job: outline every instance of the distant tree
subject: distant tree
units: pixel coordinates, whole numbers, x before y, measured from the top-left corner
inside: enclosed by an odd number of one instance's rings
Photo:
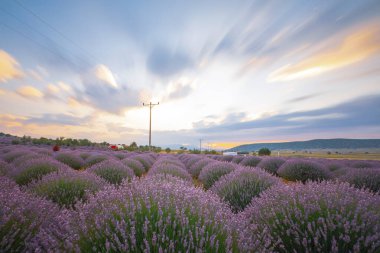
[[[16,139],[14,139],[10,142],[14,145],[20,144],[20,141],[17,137]]]
[[[169,147],[165,149],[166,154],[167,153],[170,153],[171,151],[171,149]]]
[[[159,153],[163,150],[162,149],[161,147],[157,147],[153,146],[153,151],[157,153]]]
[[[271,153],[271,151],[267,148],[261,148],[258,152],[259,156],[269,156]]]
[[[190,150],[189,153],[194,154],[201,154],[201,151],[196,149],[192,149],[194,150]]]

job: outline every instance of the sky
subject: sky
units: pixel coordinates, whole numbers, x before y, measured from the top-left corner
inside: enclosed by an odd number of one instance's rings
[[[262,1],[90,1],[1,0],[0,5],[0,131],[21,136],[87,138],[94,141],[106,141],[113,144],[137,142],[140,146],[148,144],[149,128],[149,109],[141,103],[160,103],[152,109],[152,145],[165,147],[186,146],[198,146],[200,138],[204,148],[227,148],[246,143],[296,141],[320,138],[380,138],[380,4],[379,0],[343,1],[272,0]]]

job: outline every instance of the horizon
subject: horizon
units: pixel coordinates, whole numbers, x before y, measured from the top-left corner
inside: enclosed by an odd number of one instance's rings
[[[148,145],[149,121],[149,110],[141,104],[152,102],[161,104],[152,108],[152,145],[163,147],[178,145],[199,147],[199,139],[207,147],[226,149],[246,144],[303,141],[317,139],[380,139],[380,17],[380,3],[374,0],[354,1],[286,1],[238,1],[179,2],[169,1],[158,2],[90,1],[7,1],[0,2],[0,131],[18,136],[84,138],[98,142],[120,143],[129,144],[134,141],[140,145]]]

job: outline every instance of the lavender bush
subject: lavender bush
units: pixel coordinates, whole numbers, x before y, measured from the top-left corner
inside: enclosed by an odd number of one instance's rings
[[[260,163],[261,159],[261,158],[253,156],[248,156],[250,157],[245,157],[239,164],[244,166],[255,167]]]
[[[214,183],[219,180],[222,176],[227,174],[231,172],[236,169],[236,165],[232,163],[216,161],[208,165],[203,168],[199,175],[199,179],[203,184],[204,188],[207,189],[211,188]]]
[[[108,159],[108,156],[103,154],[96,154],[89,156],[86,160],[85,162],[87,167],[89,167],[101,162]]]
[[[240,245],[245,251],[254,252],[373,252],[380,252],[380,196],[364,190],[359,190],[350,186],[346,183],[337,183],[325,181],[320,183],[314,182],[309,182],[305,184],[284,185],[282,184],[275,186],[261,194],[260,198],[254,198],[250,206],[245,209],[240,218],[242,222]]]
[[[198,178],[200,173],[203,168],[209,164],[214,162],[214,160],[208,158],[204,158],[200,160],[199,160],[195,163],[189,167],[188,171],[194,178]]]
[[[353,168],[349,169],[346,169],[345,173],[337,179],[341,181],[347,182],[353,185],[358,188],[363,188],[363,187],[373,191],[373,192],[377,192],[380,193],[380,168],[364,168],[362,169]]]
[[[151,156],[147,154],[142,154],[140,155],[136,155],[129,158],[134,159],[138,161],[143,164],[144,167],[146,172],[151,168],[155,161],[155,159]]]
[[[239,168],[226,175],[222,176],[210,189],[213,193],[214,192],[226,202],[230,205],[231,209],[235,212],[241,211],[251,202],[252,198],[258,196],[262,192],[275,184],[279,183],[279,179],[260,169],[256,168],[253,169],[245,167],[239,167]]]
[[[234,156],[232,160],[230,161],[237,164],[238,164],[246,157],[243,156]]]
[[[233,160],[234,156],[230,155],[223,155],[222,157],[221,155],[220,161],[229,162],[231,162]]]
[[[192,181],[192,177],[191,176],[183,166],[180,166],[170,160],[166,158],[162,158],[157,160],[156,162],[149,171],[148,174],[150,176],[160,174],[170,175],[173,176],[178,177],[184,180],[191,181]]]
[[[43,251],[88,252],[228,252],[237,251],[232,234],[232,215],[227,206],[215,195],[204,191],[199,188],[192,187],[190,183],[173,178],[169,180],[167,176],[135,180],[118,188],[109,188],[92,197],[86,205],[78,205],[77,214],[66,217],[60,217],[58,224],[67,224],[67,226],[60,226],[65,232],[50,229],[43,231],[42,238],[49,238],[41,241],[39,250]],[[58,239],[52,237],[58,235]]]
[[[126,159],[121,160],[122,163],[127,166],[133,170],[135,175],[139,177],[144,173],[145,173],[145,169],[142,163],[137,160],[128,158],[124,158]]]
[[[77,155],[73,153],[63,152],[59,153],[55,156],[55,159],[67,165],[76,170],[78,170],[84,167],[84,160],[80,157]]]
[[[45,175],[50,173],[59,171],[70,170],[68,166],[57,161],[49,157],[40,157],[42,158],[31,159],[26,161],[22,164],[17,167],[15,167],[9,172],[9,176],[13,178],[17,184],[21,185],[25,185],[29,183],[34,180],[39,180]]]
[[[17,149],[9,152],[8,152],[2,156],[2,159],[7,162],[9,163],[16,159],[17,158],[34,152],[32,152],[22,149]]]
[[[1,161],[0,159],[0,176],[3,176],[7,174],[10,169],[10,167],[11,165],[4,161]]]
[[[84,152],[85,153],[80,153],[79,156],[84,160],[88,159],[91,155],[90,153]]]
[[[370,168],[374,167],[374,162],[368,161],[364,161],[356,160],[358,161],[353,161],[349,163],[349,166],[355,168]]]
[[[99,176],[106,180],[110,183],[115,184],[119,184],[125,179],[130,179],[134,177],[134,171],[119,161],[117,160],[112,160],[110,159],[96,164],[87,169],[87,171],[94,173]]]
[[[4,177],[0,177],[0,252],[31,252],[34,250],[31,246],[31,242],[39,231],[41,227],[51,222],[53,218],[58,212],[58,208],[52,203],[43,199],[21,191],[15,183],[9,179]]]
[[[61,207],[72,208],[77,201],[84,201],[88,198],[89,194],[92,194],[99,190],[103,188],[107,185],[106,181],[95,175],[87,172],[79,172],[71,170],[67,170],[67,171],[55,173],[51,173],[45,176],[40,180],[30,183],[26,189],[42,197],[44,197],[56,203]]]
[[[119,159],[120,160],[124,159],[125,157],[126,159],[126,154],[124,153],[118,152],[113,155],[113,156]]]
[[[259,167],[263,169],[272,174],[277,175],[277,171],[281,166],[281,165],[285,163],[285,160],[281,158],[275,157],[268,157],[263,159],[258,163],[257,167]]]
[[[37,159],[47,157],[45,158],[49,159],[49,156],[39,154],[30,152],[32,153],[29,153],[18,157],[14,159],[11,163],[13,165],[17,167],[20,166],[29,160],[33,159]]]
[[[296,159],[292,159],[287,161],[279,168],[277,172],[279,176],[287,180],[292,181],[298,181],[305,182],[308,180],[320,180],[327,179],[331,177],[326,167],[319,163],[307,160]]]

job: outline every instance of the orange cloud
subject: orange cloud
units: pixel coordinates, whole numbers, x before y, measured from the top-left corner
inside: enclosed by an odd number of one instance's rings
[[[5,82],[12,79],[18,78],[23,76],[23,75],[22,71],[18,69],[19,63],[10,55],[6,52],[2,50],[0,50],[0,82]]]
[[[26,117],[14,115],[12,114],[0,114],[0,125],[4,126],[8,128],[19,127],[23,126],[23,124],[22,122],[27,119]]]
[[[295,64],[289,64],[271,73],[268,79],[269,82],[286,81],[310,77],[318,75],[328,71],[344,67],[361,61],[376,53],[380,50],[379,36],[380,28],[373,26],[361,27],[361,29],[346,37],[341,44],[330,50],[318,53],[311,56],[307,59]]]
[[[32,98],[30,99],[40,98],[44,96],[44,95],[41,91],[36,88],[35,88],[32,86],[23,86],[18,89],[17,89],[16,93],[17,93],[22,96],[26,98]]]

